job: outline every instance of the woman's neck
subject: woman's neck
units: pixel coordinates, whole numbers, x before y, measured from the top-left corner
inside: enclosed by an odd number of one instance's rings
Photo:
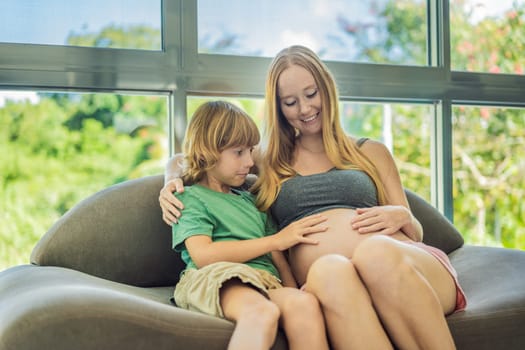
[[[325,153],[325,151],[323,142],[322,137],[310,137],[300,136],[300,137],[296,139],[296,147],[300,148],[300,150],[306,151],[313,154],[320,154]]]
[[[331,162],[326,153],[321,137],[303,137],[296,139],[295,156],[292,166],[295,171],[303,176],[325,172],[334,167],[333,163]]]

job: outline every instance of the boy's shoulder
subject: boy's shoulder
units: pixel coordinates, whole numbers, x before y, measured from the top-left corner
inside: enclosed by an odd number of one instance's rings
[[[200,185],[190,185],[184,187],[184,192],[176,194],[177,196],[182,195],[182,197],[193,197],[202,200],[209,198],[231,198],[223,196],[226,194],[212,190]],[[235,194],[252,202],[255,202],[255,196],[251,192],[246,190],[242,188],[232,188],[231,191]]]

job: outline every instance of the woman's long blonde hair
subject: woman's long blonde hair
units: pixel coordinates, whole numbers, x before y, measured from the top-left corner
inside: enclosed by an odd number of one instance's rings
[[[257,145],[260,140],[260,135],[256,124],[248,114],[238,107],[226,101],[213,101],[205,103],[198,107],[191,119],[185,134],[183,144],[184,160],[182,180],[186,184],[192,184],[202,180],[206,172],[215,166],[219,158],[222,151],[230,147],[245,146],[251,147]]]
[[[280,190],[282,182],[296,174],[292,167],[296,137],[296,131],[287,121],[281,110],[278,92],[278,81],[282,72],[293,65],[301,66],[313,75],[320,95],[322,108],[321,117],[324,148],[329,159],[337,169],[360,169],[366,172],[373,180],[378,190],[378,202],[383,205],[386,201],[384,187],[379,177],[378,171],[372,163],[359,149],[355,142],[343,130],[340,121],[338,92],[334,78],[326,66],[314,52],[304,46],[291,46],[278,53],[270,65],[267,75],[265,93],[265,117],[263,129],[263,139],[261,163],[259,167],[259,177],[252,189],[257,195],[257,205],[260,210],[264,211],[268,210],[275,200]]]

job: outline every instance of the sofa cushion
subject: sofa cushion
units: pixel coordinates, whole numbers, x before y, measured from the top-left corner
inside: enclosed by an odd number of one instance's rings
[[[158,175],[128,181],[112,186],[97,193],[80,202],[60,218],[41,239],[32,252],[31,261],[35,265],[58,266],[65,267],[117,282],[144,287],[174,285],[178,280],[180,272],[184,266],[178,254],[171,249],[171,227],[163,222],[158,199],[159,192],[163,184],[163,177]]]
[[[493,247],[475,246],[467,244],[450,254],[450,259],[458,274],[459,282],[465,292],[467,300],[467,307],[465,311],[452,314],[446,318],[458,349],[474,349],[478,350],[491,349],[524,349],[525,339],[524,327],[525,323],[525,280],[523,276],[523,269],[525,265],[525,252],[521,250]]]

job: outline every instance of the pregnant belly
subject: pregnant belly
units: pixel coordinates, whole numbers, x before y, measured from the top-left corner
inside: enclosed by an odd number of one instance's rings
[[[354,249],[363,240],[375,234],[360,234],[356,230],[352,229],[350,221],[352,217],[356,215],[355,210],[351,209],[331,209],[322,213],[327,217],[327,221],[323,225],[327,226],[328,230],[324,232],[308,235],[319,242],[317,245],[303,244],[297,245],[289,249],[289,262],[293,273],[299,285],[304,284],[308,270],[313,262],[321,256],[334,253],[343,255],[349,258],[353,256]],[[403,233],[399,232],[391,236],[394,238],[404,240],[408,239]]]

